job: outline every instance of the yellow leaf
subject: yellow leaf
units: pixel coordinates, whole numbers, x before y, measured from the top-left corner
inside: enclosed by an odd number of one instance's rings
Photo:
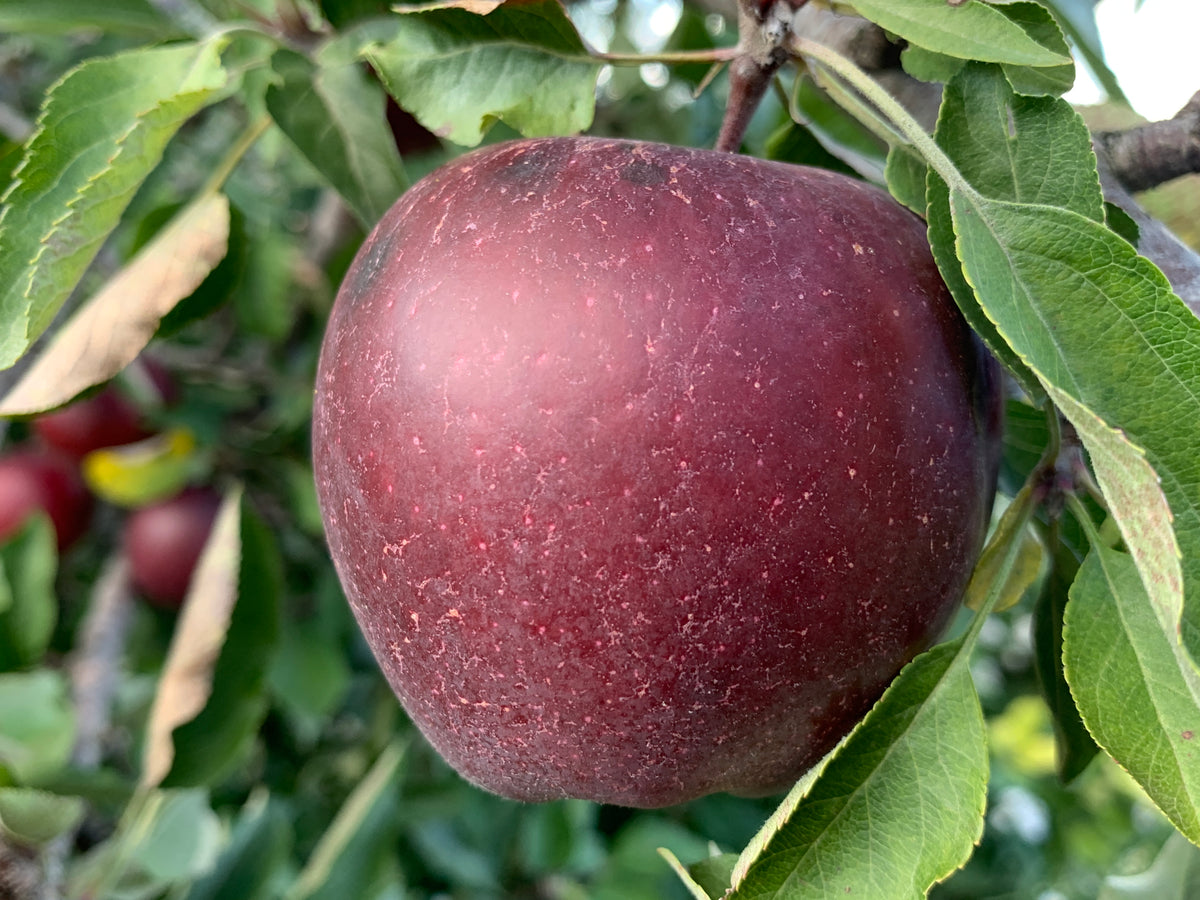
[[[200,462],[193,433],[186,428],[175,428],[133,444],[95,450],[83,458],[81,468],[85,482],[97,497],[119,506],[136,508],[171,497],[184,487],[197,471]]]
[[[460,9],[480,15],[486,15],[504,4],[504,0],[433,0],[433,2],[408,4],[404,3],[394,4],[392,8],[394,12],[402,13],[421,12],[444,9]]]
[[[62,327],[0,404],[0,416],[32,415],[61,406],[89,387],[105,382],[134,360],[152,338],[162,317],[197,288],[227,252],[230,216],[228,199],[220,194],[207,194],[186,207]]]

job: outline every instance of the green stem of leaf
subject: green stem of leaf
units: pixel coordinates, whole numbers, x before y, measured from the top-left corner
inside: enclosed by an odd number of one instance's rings
[[[737,47],[688,51],[671,51],[655,54],[628,54],[593,51],[589,54],[592,59],[613,65],[634,66],[655,63],[670,65],[675,64],[700,63],[726,63],[740,55]]]
[[[1004,556],[996,570],[982,602],[964,637],[965,647],[972,647],[984,623],[1004,593],[1022,548],[1022,537],[1044,495],[1040,487],[1039,466],[1004,513],[1010,527],[996,528],[992,541],[1007,540]],[[991,550],[990,546],[984,552]]]
[[[199,192],[199,196],[206,196],[219,191],[245,155],[272,123],[269,115],[263,115],[249,125],[222,160]]]
[[[1076,494],[1068,494],[1066,498],[1066,504],[1078,521],[1091,545],[1107,545],[1094,522],[1088,509],[1081,499]]]
[[[846,82],[871,103],[914,148],[948,185],[972,196],[978,194],[962,176],[955,165],[911,114],[885,90],[850,60],[821,44],[805,38],[793,36],[790,46],[793,52],[815,62]],[[865,127],[872,127],[871,121],[863,120]],[[848,112],[857,115],[851,107]]]
[[[163,795],[159,791],[139,789],[133,796],[123,812],[117,830],[117,836],[113,839],[118,842],[111,864],[103,871],[99,880],[82,886],[73,896],[77,900],[101,900],[110,896],[127,869],[138,845],[146,837],[154,822],[163,801]]]

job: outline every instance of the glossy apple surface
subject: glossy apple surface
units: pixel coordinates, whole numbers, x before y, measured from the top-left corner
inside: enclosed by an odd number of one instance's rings
[[[315,474],[332,556],[357,619],[400,701],[436,749],[470,781],[523,801],[573,797],[634,806],[664,806],[719,790],[758,795],[784,789],[850,730],[907,660],[934,641],[957,606],[982,539],[992,499],[999,427],[998,373],[960,318],[931,261],[922,223],[880,191],[842,176],[716,152],[616,141],[549,138],[499,145],[459,158],[408,191],[369,236],[341,288],[323,345],[313,414]]]
[[[19,449],[0,456],[0,542],[6,540],[19,530],[29,515],[36,509],[45,510],[54,525],[59,551],[67,549],[83,534],[89,522],[93,503],[74,461],[60,454],[40,449]]]
[[[222,499],[216,491],[206,488],[189,488],[168,500],[135,510],[129,515],[124,532],[124,549],[129,562],[132,581],[146,599],[163,608],[178,608],[186,597],[192,575],[207,540]]]

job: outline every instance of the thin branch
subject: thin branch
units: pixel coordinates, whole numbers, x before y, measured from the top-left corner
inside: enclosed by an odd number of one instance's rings
[[[102,762],[104,741],[110,726],[113,699],[118,685],[120,668],[132,619],[133,605],[128,563],[123,554],[117,553],[107,561],[93,589],[88,612],[82,626],[80,641],[69,666],[72,698],[76,716],[76,738],[72,753],[72,763],[81,770],[95,770]],[[42,885],[40,894],[28,894],[44,900],[59,900],[64,893],[66,864],[74,842],[74,832],[59,835],[42,853]]]
[[[727,106],[715,147],[720,151],[737,152],[753,114],[772,82],[776,72],[791,58],[785,44],[791,33],[794,11],[807,0],[777,0],[763,4],[755,0],[740,0],[738,5],[739,39],[738,52],[729,69],[730,87]]]
[[[1094,135],[1095,144],[1104,151],[1114,177],[1130,191],[1135,192],[1151,188],[1184,175],[1200,172],[1200,91],[1171,119],[1139,126],[1118,132],[1101,132]]]

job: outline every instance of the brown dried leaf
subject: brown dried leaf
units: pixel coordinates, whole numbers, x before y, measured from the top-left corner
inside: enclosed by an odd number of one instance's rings
[[[176,217],[93,297],[68,320],[0,404],[0,415],[9,416],[34,414],[61,406],[88,388],[108,380],[136,358],[154,334],[162,317],[184,298],[191,294],[226,254],[229,235],[229,202],[223,194],[208,194],[183,209]]]
[[[174,758],[173,730],[196,717],[204,708],[211,693],[213,675],[226,637],[236,600],[241,556],[241,490],[234,490],[225,497],[197,566],[175,630],[148,721],[142,779],[142,787],[152,788],[160,784],[170,771]]]
[[[443,9],[460,9],[480,15],[487,15],[503,4],[506,0],[435,0],[429,3],[407,4],[393,4],[393,11],[400,13],[421,12]]]

